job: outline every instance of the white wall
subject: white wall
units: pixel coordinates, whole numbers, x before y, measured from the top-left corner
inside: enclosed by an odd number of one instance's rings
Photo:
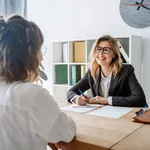
[[[119,6],[120,0],[37,0],[28,0],[28,19],[32,20],[38,24],[42,30],[44,34],[45,38],[45,44],[49,50],[45,58],[44,63],[49,78],[48,82],[45,82],[44,86],[52,92],[52,41],[62,41],[76,39],[88,38],[92,38],[100,36],[104,34],[109,34],[113,36],[124,36],[132,34],[135,35],[139,35],[143,37],[143,79],[142,86],[144,89],[149,105],[150,105],[150,94],[149,90],[150,78],[150,69],[148,69],[150,65],[150,58],[149,60],[150,52],[150,27],[145,28],[141,29],[136,29],[129,26],[124,23],[120,16],[119,10]]]

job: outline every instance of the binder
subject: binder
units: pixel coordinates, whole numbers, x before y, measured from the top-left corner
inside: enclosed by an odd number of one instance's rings
[[[74,42],[73,47],[73,62],[82,63],[83,62],[84,64],[85,60],[85,42],[83,41],[79,41],[81,42]]]
[[[72,65],[71,68],[71,85],[74,85],[72,86],[76,85],[76,84],[81,78],[81,66],[79,65]]]
[[[63,43],[62,48],[62,62],[67,63],[68,53],[68,43],[66,42],[67,43]]]
[[[120,50],[121,55],[123,58],[122,57],[123,61],[124,62],[129,63],[129,57],[126,52],[119,40],[117,40],[118,45]]]
[[[85,74],[85,66],[83,65],[81,65],[81,78],[83,78]]]
[[[56,84],[68,84],[68,70],[67,72],[68,68],[67,70],[67,65],[56,65],[55,68],[56,82],[55,80]]]

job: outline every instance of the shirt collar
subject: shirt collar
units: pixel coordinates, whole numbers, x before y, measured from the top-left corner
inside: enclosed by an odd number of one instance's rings
[[[112,73],[113,72],[110,73],[108,77],[104,77],[103,73],[101,71],[101,75],[102,79],[106,80],[107,79],[111,79]]]

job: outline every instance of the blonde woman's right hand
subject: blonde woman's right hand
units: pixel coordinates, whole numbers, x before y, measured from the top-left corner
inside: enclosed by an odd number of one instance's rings
[[[86,105],[88,102],[90,98],[89,96],[84,97],[84,96],[81,95],[75,99],[75,103],[79,105]]]

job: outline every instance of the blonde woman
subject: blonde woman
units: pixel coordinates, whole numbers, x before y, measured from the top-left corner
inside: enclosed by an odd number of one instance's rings
[[[133,66],[129,64],[122,64],[122,60],[120,54],[119,47],[118,47],[116,39],[108,35],[105,35],[101,37],[95,42],[91,51],[90,69],[88,71],[82,79],[73,87],[68,91],[67,96],[68,101],[76,103],[80,105],[86,105],[87,102],[92,103],[96,103],[100,104],[118,106],[141,107],[145,106],[146,102],[145,95],[142,88],[137,80],[135,75]],[[84,92],[89,89],[91,89],[93,96],[94,97],[90,99],[88,96],[82,96],[84,95],[80,92]]]
[[[67,150],[68,144],[74,137],[76,132],[76,126],[73,120],[61,111],[57,104],[53,98],[46,89],[43,88],[39,85],[33,83],[38,77],[38,69],[42,59],[41,47],[43,43],[43,35],[41,31],[38,26],[34,23],[26,20],[19,16],[13,16],[6,21],[0,18],[0,150],[46,150],[48,142],[50,147],[54,150],[60,148],[64,150]]]

